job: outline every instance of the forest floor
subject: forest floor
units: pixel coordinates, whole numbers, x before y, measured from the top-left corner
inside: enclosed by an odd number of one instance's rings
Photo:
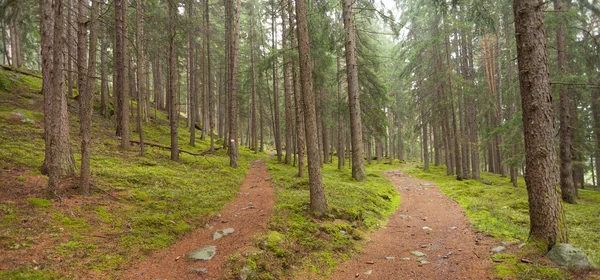
[[[409,176],[396,169],[383,174],[392,181],[402,196],[402,202],[394,214],[390,217],[386,226],[370,235],[364,250],[336,268],[330,279],[474,279],[493,279],[493,261],[488,257],[490,249],[501,244],[496,240],[474,231],[459,204],[441,193],[438,187],[429,182]]]
[[[168,248],[157,252],[149,256],[142,262],[134,265],[132,269],[124,274],[120,279],[200,279],[219,279],[228,272],[222,270],[229,257],[235,253],[244,254],[251,250],[255,235],[267,230],[267,222],[273,209],[275,192],[270,183],[271,179],[264,161],[258,160],[251,162],[252,166],[249,170],[239,191],[238,197],[228,203],[225,208],[216,214],[214,219],[208,222],[205,227],[196,230],[182,237],[174,244]],[[185,255],[202,246],[216,246],[216,252],[210,260],[196,260],[190,259]],[[233,232],[214,241],[213,235],[218,231],[222,231],[228,228],[233,228]]]

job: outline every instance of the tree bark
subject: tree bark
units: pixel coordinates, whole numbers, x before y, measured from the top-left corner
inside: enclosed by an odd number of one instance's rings
[[[115,84],[114,91],[117,99],[116,110],[118,110],[117,119],[117,135],[121,136],[121,149],[124,151],[128,151],[130,147],[129,137],[130,139],[129,118],[129,108],[128,104],[129,100],[129,94],[126,85],[127,82],[125,65],[126,61],[127,24],[126,22],[128,6],[127,1],[121,0],[115,0],[115,28],[116,32],[115,49],[115,62],[116,66],[115,73]]]
[[[97,14],[98,4],[96,0],[92,0],[91,3],[90,15],[89,56],[88,72],[78,74],[85,78],[84,89],[80,94],[79,100],[80,112],[81,153],[80,188],[81,195],[89,195],[90,160],[92,144],[91,141],[92,119],[93,107],[93,98],[96,82],[95,78],[96,74],[97,40],[97,24],[98,16]]]
[[[143,43],[142,10],[141,0],[136,0],[136,42],[137,46],[136,48],[137,78],[137,88],[138,86],[137,95],[137,128],[139,137],[140,145],[140,156],[144,156],[145,152],[144,141],[143,122],[142,124],[144,101],[144,96],[146,96],[146,84],[144,70],[145,60]]]
[[[345,45],[348,88],[348,99],[350,110],[351,133],[352,151],[352,177],[358,181],[362,181],[366,179],[366,172],[364,164],[364,155],[362,139],[362,125],[361,118],[360,101],[358,83],[358,72],[356,52],[356,36],[354,24],[354,15],[353,9],[354,1],[350,0],[342,0],[344,27],[346,31],[346,40]]]
[[[562,198],[565,203],[576,204],[576,194],[577,190],[573,180],[572,145],[573,133],[571,125],[571,119],[569,91],[567,86],[561,84],[560,89],[560,103],[559,107],[560,113],[560,126],[559,130],[560,146],[560,185],[562,193]],[[559,12],[559,23],[556,30],[557,46],[557,59],[560,76],[564,78],[567,74],[566,63],[565,20],[562,14],[563,10],[563,0],[554,0],[554,10]]]
[[[338,118],[337,121],[338,131],[337,129],[338,137],[338,144],[337,148],[338,162],[338,169],[342,169],[345,163],[344,140],[343,117],[341,107],[342,109],[342,99],[341,94],[342,90],[341,67],[340,58],[339,54],[336,58],[337,74],[337,92],[338,110],[337,114]]]
[[[291,165],[293,143],[292,145],[293,127],[293,115],[291,87],[290,81],[291,69],[291,65],[289,57],[286,54],[283,58],[283,73],[284,93],[285,115],[285,138],[286,148],[285,163]],[[282,19],[282,47],[284,50],[288,50],[288,41],[287,18],[286,9],[282,9],[281,17]]]
[[[62,47],[64,43],[64,25],[62,0],[49,0],[40,0],[40,23],[42,66],[42,73],[45,78],[42,82],[42,89],[44,96],[44,102],[45,124],[44,128],[45,140],[45,158],[41,170],[43,174],[47,174],[49,178],[46,192],[48,196],[55,196],[58,189],[58,182],[62,176],[74,173],[74,162],[71,151],[67,105],[67,99],[64,92],[63,59]]]
[[[318,142],[316,116],[315,96],[312,85],[312,68],[306,11],[306,0],[296,0],[296,7],[297,32],[298,40],[298,47],[300,67],[300,75],[304,108],[306,140],[308,155],[308,166],[310,190],[310,202],[311,208],[319,217],[328,212],[328,208],[323,185],[320,164],[320,159],[318,147]]]
[[[296,143],[298,158],[298,177],[304,177],[304,155],[306,150],[305,147],[305,131],[304,114],[303,110],[304,106],[302,101],[300,79],[298,72],[298,58],[294,57],[292,60],[292,74],[293,88],[296,116],[296,136],[297,138]],[[292,8],[292,0],[288,0],[288,11],[290,27],[290,41],[293,46],[293,49],[298,49],[298,39],[293,36],[295,27],[294,22],[294,14]]]
[[[177,6],[174,0],[168,0],[169,17],[168,24],[168,29],[169,43],[168,50],[169,56],[168,63],[169,81],[168,94],[170,102],[170,116],[169,120],[170,124],[171,148],[171,160],[175,161],[179,161],[178,128],[179,113],[178,111],[179,97],[177,93],[177,72],[178,74],[177,65],[177,52],[175,44],[176,31],[175,22],[177,18]]]
[[[567,242],[567,230],[563,211],[562,202],[557,191],[558,183],[557,157],[555,147],[554,119],[552,107],[546,44],[544,17],[544,8],[542,0],[514,0],[513,5],[517,46],[520,85],[523,115],[523,125],[526,153],[526,164],[527,170],[525,177],[528,193],[530,220],[530,241],[538,243],[543,249],[548,250],[558,243]]]
[[[230,146],[228,151],[230,158],[230,166],[234,168],[238,168],[239,144],[237,141],[237,101],[236,94],[237,87],[236,80],[237,82],[238,61],[239,39],[240,17],[241,1],[237,0],[234,8],[233,3],[226,1],[226,9],[230,23],[230,33],[227,35],[230,37],[229,44],[228,79],[227,79],[229,95],[229,118],[229,128]]]
[[[275,143],[277,155],[278,162],[281,163],[282,159],[282,153],[281,134],[280,130],[281,126],[280,119],[280,111],[279,92],[278,79],[277,58],[275,58],[272,65],[273,69],[273,75],[274,113],[274,131]],[[276,18],[275,3],[276,2],[272,1],[271,19],[272,35],[272,51],[275,52],[277,51],[276,46]]]
[[[107,41],[108,36],[106,30],[102,36],[100,65],[101,63],[101,115],[105,118],[109,116],[108,106],[109,100],[108,70],[107,52],[108,40]]]

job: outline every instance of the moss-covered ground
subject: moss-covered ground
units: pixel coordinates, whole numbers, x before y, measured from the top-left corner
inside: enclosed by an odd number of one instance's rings
[[[322,166],[323,178],[330,214],[324,217],[318,218],[312,215],[309,205],[309,184],[307,176],[298,179],[296,167],[280,164],[272,158],[268,163],[269,173],[274,177],[272,181],[277,190],[277,198],[274,215],[270,219],[269,232],[257,238],[255,244],[261,250],[246,257],[238,256],[232,258],[232,274],[237,274],[242,267],[247,266],[253,270],[255,279],[284,279],[292,276],[303,279],[326,276],[332,272],[333,268],[358,250],[369,231],[376,229],[385,224],[385,219],[391,215],[400,203],[399,194],[391,182],[382,176],[383,171],[400,167],[400,163],[396,161],[393,165],[385,164],[373,164],[367,166],[367,179],[363,182],[357,182],[351,178],[351,171],[348,166],[338,171],[336,162]]]
[[[42,81],[38,78],[0,69],[0,197],[0,279],[45,279],[114,278],[133,261],[142,258],[152,251],[170,246],[179,235],[204,225],[214,212],[222,208],[237,192],[251,160],[267,157],[265,153],[255,154],[245,148],[241,148],[240,169],[228,168],[229,159],[223,150],[204,156],[181,154],[179,163],[169,160],[169,151],[147,146],[145,157],[139,157],[139,147],[133,145],[130,152],[121,152],[111,120],[100,117],[96,111],[93,120],[92,195],[86,198],[78,195],[76,190],[69,190],[77,185],[77,177],[64,178],[65,190],[62,199],[48,200],[43,196],[47,178],[38,172],[44,158],[43,121],[43,98],[40,92]],[[167,146],[171,143],[165,113],[151,109],[150,118],[144,125],[145,140]],[[73,154],[79,166],[79,129],[76,100],[69,99]],[[209,145],[208,140],[198,140],[195,147],[189,146],[189,131],[182,121],[179,131],[180,148],[194,152],[206,150]],[[137,139],[134,116],[131,120],[132,139]],[[34,123],[23,122],[23,115]],[[34,257],[23,258],[26,254]]]
[[[431,166],[429,171],[423,171],[422,166],[414,166],[404,171],[410,175],[433,182],[441,187],[442,192],[460,203],[476,229],[486,234],[508,242],[521,241],[526,241],[528,237],[529,225],[529,214],[526,188],[523,178],[518,179],[518,188],[513,187],[508,178],[503,178],[499,175],[485,172],[481,173],[482,181],[468,180],[458,181],[452,176],[447,176],[445,166]],[[600,199],[600,192],[585,190],[579,190],[579,198],[576,205],[564,204],[564,209],[567,221],[569,233],[569,243],[584,250],[590,259],[596,264],[600,264]],[[563,279],[568,276],[565,272],[557,269],[539,264],[532,265],[520,263],[519,259],[528,253],[514,254],[495,255],[494,259],[501,264],[497,265],[498,276],[502,278],[514,277],[518,279],[535,279]]]

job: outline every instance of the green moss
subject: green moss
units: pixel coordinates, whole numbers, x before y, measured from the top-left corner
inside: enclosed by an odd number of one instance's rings
[[[52,206],[52,202],[51,202],[48,200],[40,198],[28,198],[27,201],[32,205],[35,207],[45,208],[48,207]]]
[[[48,271],[36,269],[36,267],[27,266],[29,267],[12,270],[4,271],[0,272],[0,279],[23,280],[30,280],[34,279],[39,280],[49,280],[60,279],[60,275],[56,273]]]
[[[56,247],[57,254],[63,257],[80,258],[88,257],[94,253],[97,248],[96,244],[87,243],[83,243],[78,241],[68,241],[68,242],[60,244]]]

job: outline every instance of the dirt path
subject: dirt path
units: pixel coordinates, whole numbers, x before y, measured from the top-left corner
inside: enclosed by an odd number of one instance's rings
[[[200,229],[186,235],[169,248],[152,254],[144,261],[136,265],[124,274],[120,279],[161,279],[165,280],[194,279],[221,279],[225,274],[222,268],[228,257],[237,252],[242,252],[244,248],[251,245],[255,235],[266,230],[267,226],[267,221],[272,211],[275,198],[275,190],[271,187],[270,178],[265,163],[261,161],[254,161],[240,189],[239,197],[229,202],[223,210],[219,212],[220,217],[210,222],[209,227]],[[205,245],[216,245],[216,253],[210,261],[195,261],[187,259],[185,255]],[[233,228],[234,232],[217,240],[213,240],[213,233],[227,228]],[[205,268],[207,272],[199,272]]]
[[[438,187],[426,181],[414,178],[404,174],[397,169],[383,174],[393,182],[402,195],[400,207],[390,218],[387,226],[372,234],[366,246],[362,252],[338,267],[330,279],[493,279],[493,263],[488,259],[490,249],[497,242],[476,233],[471,228],[459,204],[442,194]],[[414,251],[427,254],[419,259]]]

